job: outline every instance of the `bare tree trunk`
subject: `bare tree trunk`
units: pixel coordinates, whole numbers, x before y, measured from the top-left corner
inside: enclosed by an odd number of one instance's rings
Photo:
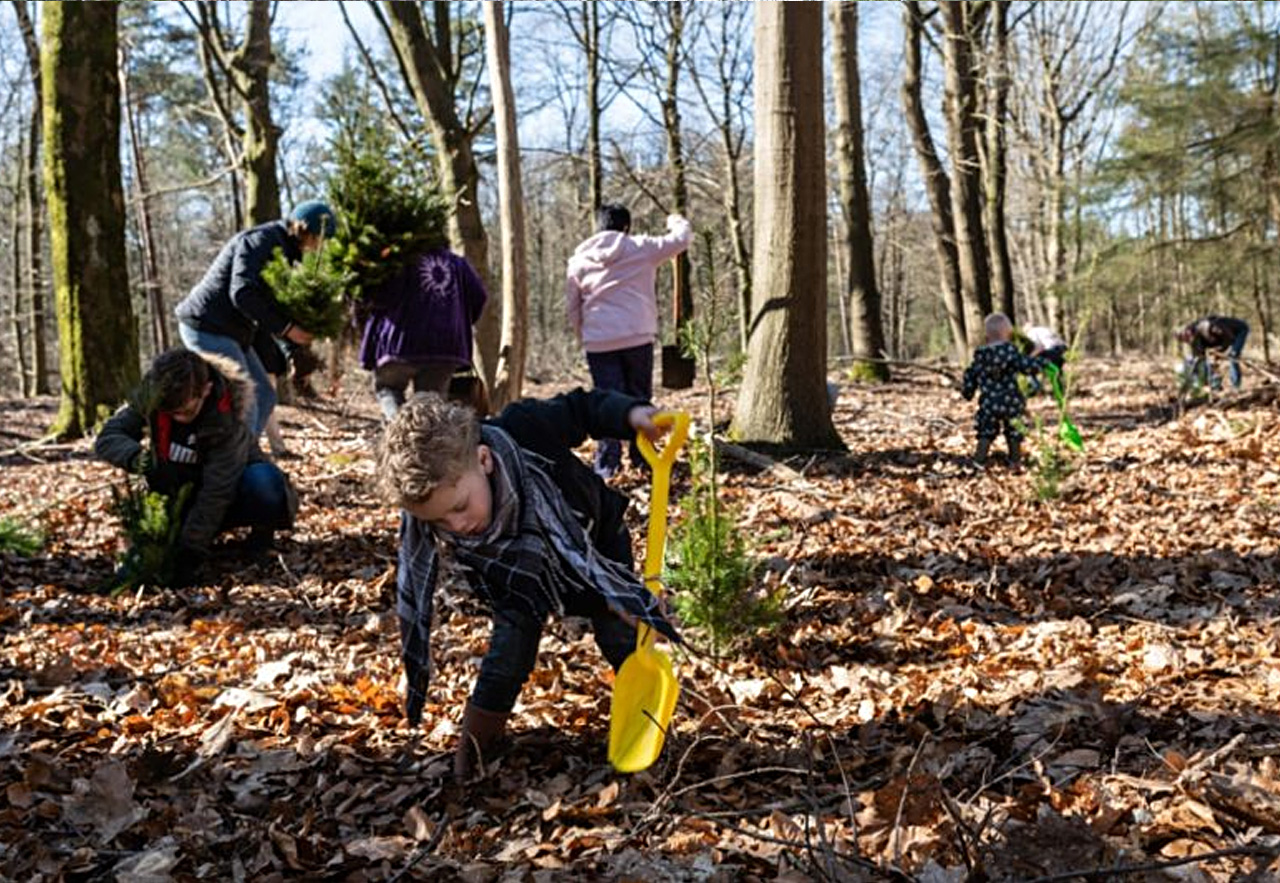
[[[119,68],[123,107],[134,174],[136,219],[142,256],[142,276],[150,323],[152,353],[160,353],[170,348],[170,338],[162,291],[160,289],[158,266],[148,198],[147,168],[140,141],[140,134],[131,97],[128,54],[122,51]]]
[[[858,18],[856,1],[828,3],[828,11],[833,33],[833,62],[837,133],[837,158],[841,203],[846,222],[843,249],[848,261],[847,297],[850,305],[850,334],[855,361],[852,370],[865,379],[888,380],[888,367],[883,361],[885,346],[880,294],[876,276],[870,200],[867,186],[860,93],[860,76],[858,62]]]
[[[1009,0],[996,0],[994,7],[994,59],[990,105],[987,122],[986,157],[986,229],[990,255],[992,282],[992,299],[1010,319],[1016,321],[1015,294],[1005,212],[1007,184],[1007,128],[1010,81],[1009,72]]]
[[[742,210],[742,188],[739,168],[746,132],[734,126],[735,110],[735,96],[745,95],[751,84],[751,66],[749,57],[739,49],[737,42],[740,24],[745,21],[744,6],[724,2],[713,7],[720,20],[715,34],[716,86],[719,90],[719,100],[715,101],[706,90],[696,64],[690,67],[693,83],[720,136],[726,178],[721,189],[721,198],[731,244],[731,258],[737,282],[739,347],[745,352],[747,348],[752,286],[750,249]],[[700,38],[699,46],[706,41]]]
[[[956,358],[963,363],[968,359],[969,351],[964,305],[961,296],[961,283],[951,202],[951,183],[937,155],[924,111],[921,90],[923,15],[918,2],[907,0],[904,5],[905,60],[902,98],[915,149],[929,197],[942,296],[951,330]]]
[[[683,148],[682,127],[678,89],[682,73],[684,26],[684,6],[680,2],[659,6],[670,19],[665,51],[667,75],[664,94],[661,102],[667,146],[668,162],[671,171],[673,200],[676,213],[687,216],[689,203],[686,165]],[[675,341],[680,341],[682,328],[694,317],[694,305],[688,251],[678,254],[674,262],[673,285],[675,302]]]
[[[221,146],[230,167],[228,181],[234,228],[238,230],[244,227],[243,202],[240,187],[239,172],[243,159],[241,152],[237,147],[236,140],[244,138],[244,129],[238,125],[230,108],[229,97],[223,95],[223,80],[232,80],[223,48],[221,33],[216,17],[208,3],[197,3],[198,17],[190,16],[201,38],[197,41],[198,53],[203,77],[210,100],[218,117],[223,125]],[[215,69],[215,61],[222,66],[225,76],[220,78]]]
[[[944,26],[945,99],[949,153],[952,167],[952,199],[956,249],[959,263],[962,298],[965,310],[965,325],[971,347],[983,344],[983,319],[991,310],[990,273],[982,222],[982,181],[978,147],[979,120],[978,116],[974,45],[987,7],[980,3],[953,2],[939,4]]]
[[[600,73],[601,29],[599,15],[599,3],[587,1],[582,3],[584,42],[587,66],[588,168],[591,223],[593,226],[596,213],[603,203],[603,171],[601,151],[600,124],[602,111],[599,97]]]
[[[36,395],[50,395],[44,278],[43,257],[43,217],[40,182],[40,160],[43,122],[40,50],[33,22],[24,0],[11,0],[22,34],[34,95],[26,145],[25,167],[26,171],[25,201],[26,263],[26,278],[30,316],[32,355],[32,392]]]
[[[441,186],[451,200],[450,235],[454,248],[467,258],[489,290],[488,243],[477,194],[479,171],[474,158],[473,143],[479,125],[464,126],[455,104],[459,73],[454,64],[451,42],[453,38],[449,2],[433,2],[435,40],[429,33],[422,9],[417,3],[384,1],[381,7],[387,14],[384,24],[404,71],[406,83],[419,109],[429,123]],[[477,364],[490,389],[496,380],[501,330],[500,308],[496,299],[491,297],[476,327]]]
[[[120,108],[117,69],[117,3],[59,3],[43,7],[42,77],[45,145],[44,174],[50,215],[53,264],[59,324],[61,405],[51,432],[68,439],[85,435],[139,380],[137,334],[129,295],[124,236],[124,211],[119,152]]]
[[[747,366],[733,421],[735,434],[744,440],[814,448],[843,447],[832,423],[825,389],[827,342],[826,322],[814,320],[827,314],[825,145],[822,66],[822,7],[811,3],[766,3],[755,9],[755,118],[757,125],[754,166],[756,286]]]
[[[524,202],[514,95],[511,87],[508,31],[504,16],[505,3],[487,1],[484,5],[487,59],[494,109],[498,172],[498,186],[502,265],[502,337],[495,382],[490,391],[491,404],[495,412],[521,397],[524,378],[527,345],[528,281],[523,206]]]
[[[11,278],[13,294],[11,321],[11,328],[15,343],[16,368],[19,394],[24,398],[32,395],[32,386],[29,381],[26,353],[25,329],[22,319],[23,289],[21,243],[21,201],[19,195],[22,189],[25,176],[20,165],[15,164],[13,186],[14,197],[10,219],[11,239],[15,246],[11,255]]]

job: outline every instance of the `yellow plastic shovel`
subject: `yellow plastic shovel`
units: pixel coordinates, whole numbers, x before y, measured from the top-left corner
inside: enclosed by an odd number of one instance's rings
[[[608,757],[614,768],[621,772],[637,772],[648,768],[659,755],[676,704],[679,688],[669,655],[654,647],[655,632],[642,621],[638,628],[636,649],[621,666],[615,681],[611,705],[611,720]],[[642,433],[637,438],[638,446],[654,471],[644,569],[645,586],[657,597],[662,595],[661,573],[663,568],[671,467],[688,434],[690,419],[688,413],[662,412],[654,416],[655,424],[671,426],[671,433],[660,453]]]

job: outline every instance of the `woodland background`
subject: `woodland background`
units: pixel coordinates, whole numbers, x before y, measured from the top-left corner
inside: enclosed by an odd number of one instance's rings
[[[737,880],[1275,880],[1280,871],[1276,512],[1277,419],[1270,328],[1280,216],[1276,126],[1280,7],[1270,3],[306,3],[355,22],[346,66],[333,78],[307,78],[305,38],[282,31],[277,3],[18,3],[0,9],[2,267],[0,510],[40,525],[44,549],[0,558],[0,875],[23,880]],[[562,316],[562,267],[601,200],[630,202],[642,230],[680,209],[700,228],[681,288],[703,329],[697,386],[663,398],[768,455],[727,461],[721,490],[786,604],[783,624],[717,656],[696,633],[679,661],[683,698],[661,762],[641,776],[615,777],[604,760],[609,678],[577,623],[555,624],[513,724],[514,745],[477,784],[458,790],[446,775],[458,711],[487,638],[486,620],[459,597],[442,606],[430,717],[420,732],[402,722],[393,593],[396,517],[369,492],[378,424],[367,382],[334,342],[322,398],[280,409],[304,508],[274,560],[232,563],[217,584],[110,598],[95,594],[120,550],[109,490],[120,479],[79,439],[175,333],[170,312],[232,232],[323,191],[332,139],[376,133],[403,173],[436,179],[454,198],[453,243],[487,275],[495,307],[481,327],[478,359],[500,398],[558,392],[586,376]],[[1002,306],[1020,322],[1049,322],[1076,343],[1071,404],[1086,451],[1041,469],[1053,434],[1034,432],[1028,472],[972,467],[971,409],[955,391],[983,311]],[[1172,385],[1172,327],[1209,310],[1242,316],[1253,324],[1245,389],[1187,407]],[[614,483],[630,496],[637,544],[648,503],[642,475],[627,471]],[[1035,398],[1031,415],[1052,428],[1057,410]],[[843,387],[828,407],[825,380]]]
[[[1243,316],[1255,327],[1250,346],[1269,358],[1280,184],[1276,153],[1276,5],[1268,3],[949,3],[853,4],[821,32],[827,88],[809,96],[827,119],[820,154],[804,159],[825,169],[824,267],[804,269],[820,287],[807,307],[827,316],[822,341],[833,364],[856,353],[906,360],[943,355],[963,361],[976,313],[1003,305],[1018,321],[1050,323],[1087,353],[1168,352],[1173,325],[1210,311]],[[499,144],[479,3],[430,4],[399,14],[372,4],[323,4],[327,29],[353,22],[340,71],[321,80],[306,77],[307,30],[273,28],[270,3],[120,3],[117,28],[93,36],[118,40],[119,148],[128,292],[141,362],[175,337],[171,311],[231,232],[323,191],[334,139],[378,129],[393,136],[387,156],[405,172],[462,189],[455,241],[490,280],[495,303],[481,327],[480,358],[492,379],[502,334],[501,285],[510,276],[520,295],[504,320],[528,322],[518,354],[535,373],[562,373],[581,364],[563,317],[561,278],[567,255],[592,229],[592,209],[604,199],[631,204],[638,229],[658,229],[666,211],[685,210],[701,232],[692,252],[692,295],[722,299],[740,334],[723,334],[720,352],[744,351],[753,272],[754,94],[762,73],[753,60],[753,4],[509,4],[513,139],[529,146],[519,153],[522,258],[505,270],[497,196]],[[42,104],[33,88],[42,64],[37,4],[10,2],[0,37],[0,68],[7,86],[0,112],[0,305],[4,313],[0,383],[20,396],[58,390],[59,362],[43,174]]]

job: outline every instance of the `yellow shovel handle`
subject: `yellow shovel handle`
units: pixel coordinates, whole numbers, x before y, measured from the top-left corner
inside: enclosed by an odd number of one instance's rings
[[[690,415],[683,412],[659,412],[652,417],[655,426],[671,426],[671,432],[661,450],[657,450],[652,442],[643,434],[637,434],[637,445],[652,468],[653,478],[644,570],[645,586],[656,596],[662,597],[661,575],[663,567],[667,522],[667,514],[671,468],[678,453],[687,439],[690,425]],[[637,636],[637,648],[652,646],[654,639],[653,630],[642,623]]]

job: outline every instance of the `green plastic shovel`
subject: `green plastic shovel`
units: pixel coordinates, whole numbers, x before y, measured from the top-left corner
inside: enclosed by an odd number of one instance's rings
[[[678,696],[679,688],[669,655],[654,647],[655,631],[642,621],[638,626],[636,650],[625,660],[616,677],[612,696],[608,758],[619,772],[637,772],[648,768],[660,753]],[[637,436],[638,446],[653,469],[653,478],[644,570],[645,585],[656,597],[662,594],[661,574],[663,569],[671,467],[688,434],[690,419],[688,413],[662,412],[654,416],[654,424],[671,427],[671,433],[660,453],[644,435]]]
[[[1062,385],[1060,368],[1049,362],[1044,367],[1050,382],[1051,390],[1060,411],[1060,419],[1058,433],[1061,441],[1077,451],[1083,451],[1083,441],[1082,436],[1067,412],[1065,393]]]

